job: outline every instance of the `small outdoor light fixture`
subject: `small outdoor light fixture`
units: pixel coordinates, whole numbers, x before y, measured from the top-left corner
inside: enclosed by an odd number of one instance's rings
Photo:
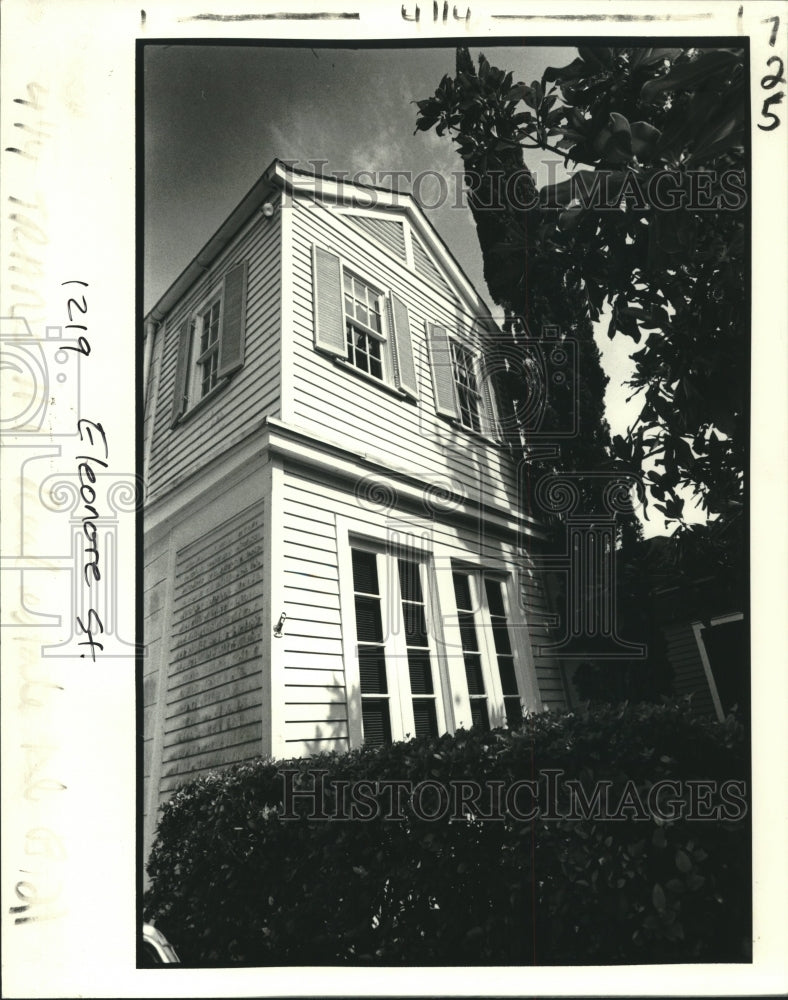
[[[282,612],[276,625],[273,630],[273,634],[275,638],[281,638],[283,633],[284,624],[287,617],[286,613]]]
[[[274,207],[269,201],[263,204],[261,211],[265,217],[271,217],[274,212]]]

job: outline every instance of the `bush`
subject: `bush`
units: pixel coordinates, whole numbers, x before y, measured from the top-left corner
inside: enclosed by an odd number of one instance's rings
[[[583,712],[547,713],[525,719],[521,731],[467,732],[285,762],[258,760],[207,774],[180,788],[164,807],[148,866],[151,886],[145,897],[145,917],[161,926],[187,965],[401,964],[572,964],[748,961],[751,934],[749,817],[746,805],[748,766],[744,733],[734,718],[720,724],[694,716],[686,704],[665,704],[592,708]],[[456,806],[469,793],[473,780],[484,792],[475,803]],[[398,810],[391,781],[405,781]],[[326,818],[314,818],[316,802]]]

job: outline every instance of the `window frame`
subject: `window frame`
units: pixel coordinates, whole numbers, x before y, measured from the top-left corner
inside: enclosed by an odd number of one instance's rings
[[[248,291],[248,261],[243,258],[229,265],[219,276],[213,279],[209,288],[186,313],[177,326],[177,341],[173,411],[169,427],[174,428],[188,420],[219,393],[245,365],[246,303]],[[215,322],[216,336],[204,349],[201,342],[207,316],[216,305],[218,309],[215,321],[210,321],[212,327]],[[214,365],[213,375],[208,375],[211,383],[203,392],[204,371],[207,362]]]
[[[385,388],[398,390],[395,379],[388,304],[388,295],[341,261],[342,295],[342,308],[347,350],[345,358],[336,359],[341,363]],[[354,316],[349,315],[345,300],[346,294],[345,283],[349,277],[352,282],[358,281],[375,296],[375,306],[380,319],[381,330],[377,331],[371,326]],[[347,335],[348,327],[355,329],[368,338],[371,338],[381,344],[381,377],[376,376],[372,372],[358,366],[350,357],[351,349]]]
[[[340,563],[340,600],[343,640],[343,654],[346,682],[349,744],[351,748],[364,744],[361,683],[356,624],[356,595],[353,576],[352,553],[354,549],[375,554],[381,609],[390,729],[392,742],[415,737],[414,699],[430,698],[434,705],[437,736],[450,730],[450,717],[445,709],[449,687],[440,638],[441,618],[431,552],[424,548],[416,537],[397,532],[395,542],[385,530],[356,522],[347,522],[339,527],[338,537],[341,548]],[[412,693],[401,586],[398,565],[401,558],[418,564],[424,610],[433,692],[426,696]],[[370,693],[369,697],[379,698],[383,696]]]
[[[491,729],[508,726],[506,711],[506,697],[513,697],[504,693],[494,633],[486,585],[487,580],[497,582],[500,586],[514,673],[521,713],[540,710],[541,705],[533,675],[533,665],[527,638],[527,625],[515,598],[515,578],[509,570],[475,565],[452,559],[451,563],[453,611],[457,631],[458,665],[461,669],[455,672],[455,683],[464,683],[463,692],[470,702],[475,700],[469,691],[460,631],[460,613],[454,589],[454,574],[467,575],[484,687],[488,722]],[[470,717],[465,728],[471,728]]]
[[[498,405],[490,380],[482,377],[482,348],[445,323],[425,320],[425,333],[429,351],[435,414],[452,425],[491,444],[500,444]],[[479,429],[465,422],[462,414],[461,381],[458,377],[457,350],[464,352],[468,357],[470,363],[469,368],[475,382],[474,392],[477,397],[478,407]],[[441,373],[450,370],[450,378],[443,378]],[[451,390],[448,400],[445,393],[449,385]]]
[[[227,378],[221,379],[218,373],[221,336],[221,325],[223,321],[223,296],[221,287],[203,300],[201,305],[193,312],[190,324],[189,374],[187,385],[186,412],[189,412],[211,395]],[[216,336],[203,350],[202,343],[205,328],[205,318],[218,304],[218,311],[215,321],[210,320],[210,326],[215,325]],[[212,376],[213,380],[206,391],[202,387],[205,377],[203,373],[205,364],[215,358],[215,369]]]
[[[357,268],[338,252],[315,242],[312,246],[312,280],[314,323],[314,351],[331,359],[335,365],[371,383],[399,399],[418,405],[420,392],[410,314],[406,303],[391,286],[384,287],[376,278],[368,278],[364,267]],[[347,277],[358,281],[375,295],[375,303],[381,323],[381,331],[348,313],[345,286]],[[349,326],[381,344],[381,377],[357,365],[351,357],[347,331]]]

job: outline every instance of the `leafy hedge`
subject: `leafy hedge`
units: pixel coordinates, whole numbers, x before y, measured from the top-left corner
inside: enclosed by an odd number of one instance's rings
[[[145,916],[163,928],[186,964],[296,965],[301,964],[572,964],[748,961],[751,934],[749,814],[742,797],[748,781],[747,745],[741,726],[731,718],[720,724],[694,716],[686,704],[612,706],[528,717],[520,731],[468,732],[286,762],[258,760],[207,774],[180,788],[163,809],[148,869],[152,885],[145,896]],[[446,804],[435,788],[470,779],[503,797],[517,780],[537,780],[538,800],[526,786],[503,819],[480,819],[491,812],[494,797],[430,821]],[[378,797],[366,797],[382,814],[369,820],[309,819],[315,796],[284,800],[285,780],[298,792],[315,790],[314,770],[324,771],[321,804],[327,816],[349,810],[339,782],[374,781]],[[580,782],[586,798],[606,780],[609,806],[604,815],[594,815],[594,803],[570,801],[570,778]],[[402,819],[391,818],[391,779],[409,782],[400,802]],[[652,812],[647,805],[649,790],[664,779],[676,782]],[[713,819],[682,817],[679,802],[690,803]],[[725,793],[694,782],[739,782]],[[425,779],[434,783],[409,799],[408,792]],[[287,806],[297,818],[283,818]]]

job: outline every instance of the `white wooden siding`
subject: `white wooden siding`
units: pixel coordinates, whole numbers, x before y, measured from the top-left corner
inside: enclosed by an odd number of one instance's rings
[[[449,286],[443,276],[433,262],[417,235],[413,232],[412,237],[413,256],[415,269],[419,275],[445,291],[449,291]]]
[[[281,216],[278,207],[270,218],[258,214],[217,258],[206,273],[171,311],[158,335],[163,338],[161,364],[158,370],[157,400],[149,466],[149,500],[160,497],[186,476],[226,450],[233,439],[241,438],[249,424],[265,415],[279,416],[280,386],[280,350]],[[171,428],[179,332],[184,321],[230,266],[242,260],[248,261],[245,364],[215,398]]]
[[[293,334],[291,346],[294,393],[290,406],[295,425],[336,441],[349,450],[371,455],[411,471],[427,484],[438,481],[443,485],[449,480],[470,497],[487,499],[509,509],[516,503],[515,468],[507,453],[495,445],[436,416],[427,347],[425,322],[439,322],[474,339],[473,321],[451,294],[440,295],[417,274],[387,258],[388,266],[369,240],[366,245],[343,215],[296,199],[290,210],[293,214],[292,237]],[[313,326],[312,245],[317,243],[340,254],[350,267],[373,283],[396,293],[408,306],[420,400],[417,404],[396,397],[356,374],[350,366],[340,366],[314,349]]]
[[[403,223],[395,220],[382,219],[372,216],[356,215],[348,214],[347,218],[367,236],[370,236],[404,262],[407,258]]]

